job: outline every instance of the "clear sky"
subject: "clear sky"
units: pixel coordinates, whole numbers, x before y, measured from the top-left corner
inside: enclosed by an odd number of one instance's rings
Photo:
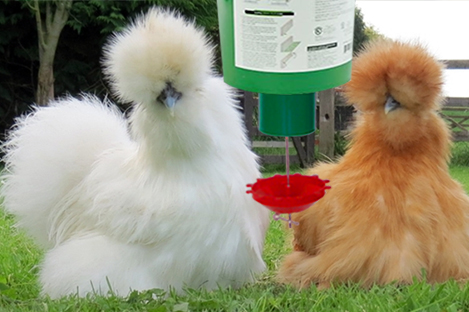
[[[364,16],[365,23],[373,26],[377,31],[390,38],[406,40],[418,40],[426,45],[435,56],[440,59],[464,59],[469,60],[469,1],[461,0],[418,0],[414,1],[404,0],[399,1],[367,0],[356,0],[356,6],[360,8]],[[445,87],[445,95],[456,97],[469,97],[469,70],[446,70],[445,75],[446,82]]]

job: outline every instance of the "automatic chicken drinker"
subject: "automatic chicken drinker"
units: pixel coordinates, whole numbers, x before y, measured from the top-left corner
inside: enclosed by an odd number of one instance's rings
[[[227,84],[239,89],[259,93],[259,130],[268,135],[285,137],[287,174],[265,179],[258,179],[256,183],[248,185],[253,198],[276,213],[273,218],[280,219],[279,214],[285,213],[290,215],[289,223],[291,227],[291,214],[306,209],[325,194],[327,180],[321,180],[316,176],[289,175],[288,137],[309,135],[315,131],[316,92],[336,87],[350,81],[353,38],[354,12],[355,0],[217,0],[224,79]]]

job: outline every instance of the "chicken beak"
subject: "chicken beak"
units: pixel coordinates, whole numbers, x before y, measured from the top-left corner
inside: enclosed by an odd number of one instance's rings
[[[167,96],[164,101],[165,106],[169,109],[173,109],[177,100],[177,98],[173,96]]]
[[[396,109],[400,107],[400,103],[395,100],[392,96],[388,96],[385,105],[384,110],[386,115],[390,112],[395,110]]]
[[[167,83],[165,87],[160,94],[157,99],[160,103],[164,104],[168,109],[173,110],[177,101],[181,98],[182,94],[175,89],[171,84],[172,83]]]

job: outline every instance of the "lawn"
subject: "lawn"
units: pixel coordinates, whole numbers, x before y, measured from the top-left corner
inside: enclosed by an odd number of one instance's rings
[[[340,286],[324,291],[317,291],[314,286],[309,289],[300,291],[275,283],[274,276],[283,256],[288,252],[288,231],[281,222],[272,221],[267,235],[264,256],[268,269],[255,284],[246,286],[238,290],[222,290],[211,292],[188,290],[187,296],[178,296],[171,293],[164,297],[160,290],[151,290],[141,293],[132,293],[128,298],[91,296],[82,300],[73,296],[59,300],[52,300],[40,297],[37,281],[38,264],[42,257],[42,253],[24,233],[13,227],[14,219],[0,210],[0,311],[177,311],[416,311],[469,311],[469,285],[460,285],[453,280],[440,285],[430,285],[424,282],[418,282],[401,288],[391,285],[384,287],[374,287],[369,290],[360,289],[356,285]],[[469,192],[469,166],[463,164],[469,156],[465,145],[458,145],[454,147],[455,154],[453,164],[450,168],[451,174],[464,185],[465,189]],[[276,173],[284,173],[284,166],[265,166],[264,176],[270,176]],[[302,171],[297,166],[292,172]]]

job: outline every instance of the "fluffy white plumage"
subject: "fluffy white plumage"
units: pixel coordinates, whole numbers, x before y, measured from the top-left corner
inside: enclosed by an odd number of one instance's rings
[[[3,193],[6,210],[16,215],[21,225],[48,249],[41,267],[40,279],[44,293],[54,298],[74,293],[81,295],[94,291],[106,295],[110,285],[115,293],[125,296],[131,290],[173,287],[180,292],[184,286],[213,288],[229,286],[236,287],[253,280],[253,275],[262,271],[265,266],[261,256],[269,212],[245,193],[247,183],[253,182],[260,176],[256,157],[248,148],[241,117],[236,108],[233,91],[211,72],[212,51],[202,31],[178,15],[153,8],[121,33],[114,36],[106,48],[105,70],[120,98],[133,104],[129,123],[113,105],[87,95],[81,99],[67,98],[53,103],[48,107],[36,108],[33,113],[20,119],[4,145],[6,153]],[[165,106],[160,98],[169,87],[177,93],[175,106]]]

